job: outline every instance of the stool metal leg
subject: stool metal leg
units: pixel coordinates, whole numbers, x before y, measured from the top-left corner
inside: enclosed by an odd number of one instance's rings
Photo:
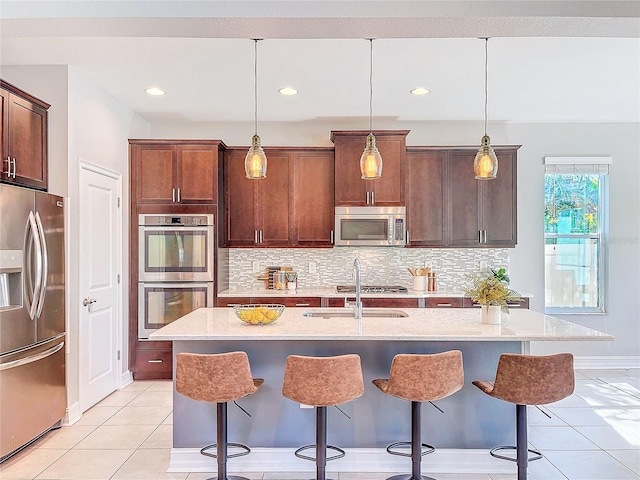
[[[321,406],[316,408],[316,476],[317,480],[326,480],[326,472],[327,454],[326,450],[327,444],[327,406]]]
[[[235,457],[245,455],[249,453],[249,448],[243,445],[234,443],[229,444],[227,437],[227,403],[217,403],[217,409],[216,444],[205,447],[200,451],[204,455],[217,458],[217,477],[209,480],[249,480],[248,478],[240,476],[227,476],[227,459]],[[245,452],[228,455],[228,449],[229,445],[241,448],[245,450]],[[215,446],[216,450],[216,455],[207,451]]]
[[[516,453],[517,462],[518,480],[527,480],[528,454],[527,415],[527,409],[526,405],[516,404],[516,443],[517,455]]]
[[[433,478],[424,476],[421,475],[421,460],[423,455],[421,437],[421,402],[411,401],[411,448],[412,470],[411,475],[398,475],[390,477],[386,480],[434,480]],[[423,445],[431,450],[425,453],[432,453],[434,449],[428,445]]]

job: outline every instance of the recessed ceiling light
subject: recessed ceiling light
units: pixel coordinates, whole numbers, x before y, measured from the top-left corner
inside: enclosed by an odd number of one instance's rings
[[[146,89],[145,90],[145,91],[147,94],[157,96],[161,96],[165,94],[165,92],[163,89],[156,87],[150,87]]]
[[[296,95],[298,92],[298,90],[294,88],[290,87],[284,87],[280,89],[279,88],[279,93],[281,93],[283,95]]]
[[[416,95],[425,95],[429,93],[429,89],[427,89],[423,87],[418,87],[411,90],[410,91],[411,94]]]

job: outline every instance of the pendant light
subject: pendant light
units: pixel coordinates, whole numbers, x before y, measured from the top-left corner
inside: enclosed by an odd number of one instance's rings
[[[258,121],[258,98],[257,75],[257,44],[260,39],[254,39],[254,127],[254,134],[252,138],[251,146],[248,151],[244,162],[246,177],[250,179],[262,179],[266,178],[267,166],[267,159],[264,151],[261,145],[261,141],[259,136],[257,127]]]
[[[372,100],[373,94],[372,71],[373,70],[372,63],[373,59],[372,50],[372,45],[373,39],[369,39],[370,45],[370,74],[369,81],[370,85],[369,114],[369,129],[370,131],[366,139],[366,145],[360,160],[361,179],[371,180],[381,178],[383,163],[380,153],[376,146],[375,138],[372,132]]]
[[[475,178],[479,180],[488,180],[495,179],[497,175],[498,165],[498,160],[494,150],[491,146],[490,142],[490,138],[487,134],[487,121],[488,87],[488,38],[485,38],[485,93],[484,116],[484,135],[481,140],[481,145],[474,159],[474,168]]]

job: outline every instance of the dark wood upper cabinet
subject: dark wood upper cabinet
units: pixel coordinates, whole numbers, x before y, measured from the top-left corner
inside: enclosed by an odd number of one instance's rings
[[[224,174],[226,230],[226,246],[232,247],[253,246],[266,247],[307,246],[330,246],[334,208],[333,201],[333,150],[324,148],[264,148],[267,159],[267,178],[259,180],[246,179],[244,168],[245,149],[228,149],[225,155]]]
[[[335,206],[359,206],[374,205],[405,206],[405,173],[406,137],[409,130],[401,131],[374,131],[377,146],[383,159],[383,165],[382,178],[375,180],[362,180],[360,170],[360,158],[365,147],[368,131],[331,131],[331,138],[335,145]]]
[[[407,215],[410,247],[514,247],[517,240],[517,184],[516,169],[517,147],[495,147],[499,163],[497,179],[486,181],[475,180],[473,169],[473,162],[476,152],[475,148],[409,147],[407,151]]]
[[[447,160],[448,156],[446,150],[428,150],[418,147],[407,149],[407,197],[407,227],[410,246],[433,247],[439,247],[446,246],[448,242],[446,224],[448,209],[446,194],[447,174]]]
[[[449,204],[450,246],[497,247],[515,247],[517,239],[517,147],[495,147],[499,165],[497,178],[493,180],[475,180],[473,170],[474,150],[450,150],[449,155]]]
[[[138,140],[130,140],[130,150],[135,194],[134,201],[138,204],[218,204],[218,170],[219,158],[225,146],[219,141]]]
[[[48,186],[47,127],[47,111],[50,105],[36,98],[8,83],[0,80],[0,97],[2,116],[0,123],[0,135],[2,159],[2,168],[1,181],[43,190],[47,190]]]
[[[267,177],[263,179],[248,179],[245,174],[244,163],[247,149],[229,149],[225,155],[224,180],[225,192],[226,246],[285,246],[290,244],[292,235],[292,199],[291,184],[293,169],[293,156],[291,152],[265,149],[267,160]]]
[[[266,150],[268,162],[267,173],[267,178],[260,180],[245,180],[253,183],[256,189],[255,195],[258,221],[256,225],[260,246],[267,246],[290,245],[292,236],[293,199],[292,194],[293,164],[293,156],[291,152]]]
[[[262,180],[255,180],[247,179],[245,175],[244,162],[246,151],[234,150],[227,150],[224,157],[224,177],[226,237],[225,246],[252,246],[257,244],[257,232],[256,183]],[[268,168],[271,166],[268,159]]]
[[[332,150],[313,150],[294,153],[293,207],[294,221],[293,244],[300,246],[328,246],[332,244],[332,234],[334,227],[334,155]]]

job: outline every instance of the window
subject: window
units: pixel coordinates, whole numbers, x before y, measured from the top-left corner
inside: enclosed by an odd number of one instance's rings
[[[605,242],[608,168],[612,158],[585,158],[545,157],[545,213],[544,217],[545,239],[545,313],[588,313],[605,311]]]

